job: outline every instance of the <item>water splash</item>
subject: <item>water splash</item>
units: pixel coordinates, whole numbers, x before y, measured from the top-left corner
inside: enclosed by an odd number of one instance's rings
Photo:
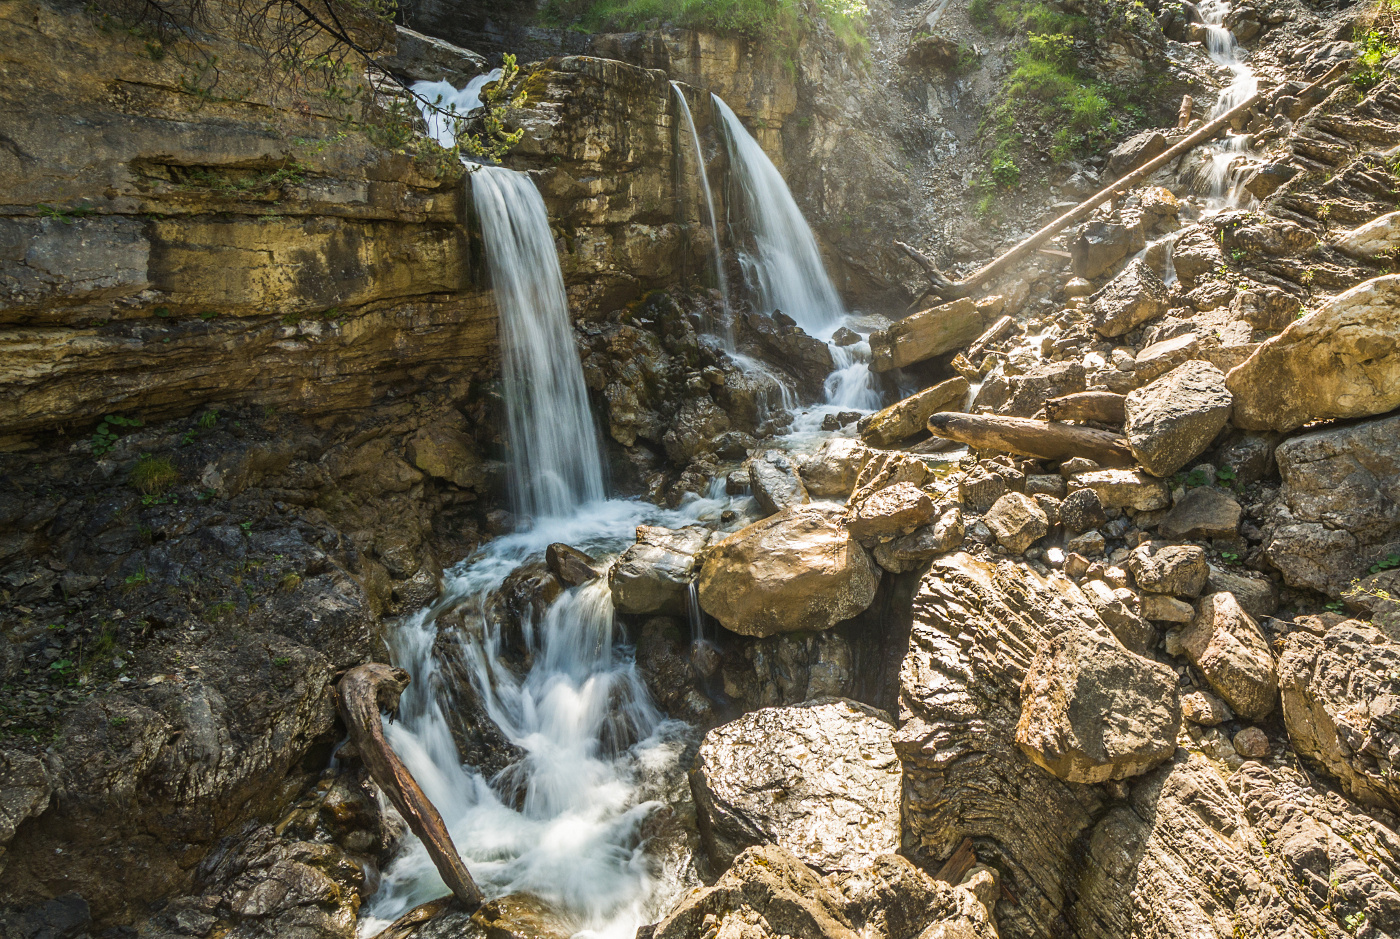
[[[777,168],[727,104],[715,94],[710,96],[722,122],[734,187],[739,191],[753,248],[739,254],[761,312],[784,311],[809,335],[828,338],[846,312],[825,270],[815,238]]]
[[[410,89],[423,100],[451,113],[444,115],[438,110],[418,102],[426,123],[429,136],[445,147],[450,148],[455,141],[455,117],[465,117],[482,105],[481,92],[486,85],[501,78],[503,70],[498,68],[483,75],[474,77],[460,90],[445,80],[436,82],[422,81],[413,84]]]
[[[689,129],[697,171],[704,194],[711,234],[713,261],[724,307],[725,322],[721,337],[726,342],[726,348],[733,348],[734,341],[729,318],[732,314],[728,281],[722,258],[716,214],[699,135],[685,95],[677,82],[671,81],[671,86]]]

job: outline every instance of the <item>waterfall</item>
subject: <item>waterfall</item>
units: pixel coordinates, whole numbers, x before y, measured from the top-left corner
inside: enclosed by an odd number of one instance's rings
[[[556,252],[543,200],[528,176],[497,167],[473,166],[471,180],[500,320],[512,493],[523,519],[518,531],[490,542],[447,574],[439,601],[396,624],[387,637],[392,661],[412,675],[395,721],[385,721],[387,739],[438,809],[471,873],[488,897],[526,891],[542,899],[580,936],[632,939],[638,927],[664,915],[681,886],[680,875],[649,855],[645,824],[662,805],[648,794],[683,783],[691,729],[665,718],[652,702],[627,647],[618,640],[606,576],[564,592],[535,623],[526,613],[515,641],[528,647],[528,670],[505,664],[512,643],[492,596],[516,568],[539,560],[549,543],[566,542],[605,558],[627,546],[640,523],[679,526],[720,516],[715,500],[697,500],[683,512],[667,512],[637,501],[604,499],[601,451],[591,418]],[[364,910],[359,933],[370,937],[410,908],[448,893],[420,841],[408,836]],[[492,778],[462,763],[448,718],[468,693],[523,757]]]
[[[562,517],[573,513],[582,504],[604,499],[602,459],[568,311],[563,280],[543,198],[527,175],[496,167],[480,166],[471,173],[474,201],[481,225],[493,290],[500,315],[512,495],[518,514],[524,518]]]
[[[1242,103],[1257,91],[1258,79],[1253,69],[1249,66],[1235,37],[1223,24],[1231,8],[1227,0],[1206,0],[1198,6],[1205,22],[1207,51],[1213,62],[1229,69],[1233,77],[1231,82],[1221,94],[1207,120],[1213,120]],[[1203,172],[1207,190],[1207,206],[1213,212],[1237,206],[1241,197],[1237,164],[1241,155],[1247,152],[1248,136],[1227,132],[1224,138],[1209,145],[1209,160]]]
[[[728,281],[723,262],[718,232],[717,219],[711,190],[706,169],[700,138],[685,96],[677,82],[671,81],[671,85],[689,130],[697,169],[704,195],[712,239],[713,259],[717,278],[723,301],[726,319],[731,312]],[[727,321],[724,338],[729,346],[734,345]]]
[[[757,299],[757,305],[765,314],[781,309],[809,334],[827,340],[846,312],[825,270],[815,238],[777,168],[727,104],[716,95],[710,96],[724,126],[732,179],[740,194],[753,244],[751,251],[740,252],[741,261]]]
[[[459,90],[446,81],[420,81],[413,84],[410,89],[423,100],[441,109],[463,117],[482,105],[481,92],[485,85],[497,80],[502,76],[503,70],[498,68],[485,74],[472,78],[464,88]],[[455,138],[454,122],[450,116],[425,106],[420,101],[419,105],[426,122],[429,136],[446,147],[451,147]]]

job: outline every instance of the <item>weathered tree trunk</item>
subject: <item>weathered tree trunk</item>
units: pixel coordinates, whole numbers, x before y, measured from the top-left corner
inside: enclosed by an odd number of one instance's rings
[[[411,682],[407,671],[380,663],[369,663],[352,669],[343,676],[337,687],[338,706],[355,748],[373,778],[424,845],[447,886],[469,912],[482,905],[484,898],[463,862],[439,813],[392,749],[384,736],[380,711],[394,709],[403,690]]]
[[[1052,421],[1090,421],[1109,424],[1122,425],[1125,421],[1125,395],[1109,392],[1090,391],[1071,394],[1048,400],[1045,405],[1046,417]]]
[[[1040,459],[1061,461],[1075,457],[1085,457],[1105,466],[1130,466],[1135,462],[1124,438],[1106,431],[1032,419],[945,412],[933,414],[928,421],[928,428],[933,435],[958,441],[975,449],[997,450]]]

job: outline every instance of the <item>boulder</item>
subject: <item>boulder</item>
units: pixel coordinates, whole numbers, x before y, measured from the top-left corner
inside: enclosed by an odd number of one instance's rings
[[[869,867],[877,856],[898,850],[900,768],[891,743],[894,722],[884,712],[844,699],[826,699],[789,707],[765,708],[707,732],[701,744],[691,776],[704,846],[716,871],[726,869],[745,848],[759,844],[777,844],[811,867],[825,873]]]
[[[741,350],[757,354],[759,358],[774,363],[797,380],[797,388],[804,400],[815,400],[821,397],[826,377],[833,371],[834,363],[830,349],[825,342],[809,335],[780,314],[772,316],[750,311],[743,316],[740,338]]]
[[[1353,619],[1332,626],[1323,637],[1299,630],[1288,637],[1278,668],[1284,720],[1292,743],[1298,751],[1321,765],[1351,796],[1367,804],[1400,810],[1400,697],[1395,694],[1394,675],[1400,674],[1400,645],[1372,626]]]
[[[1078,533],[1098,528],[1108,521],[1097,493],[1092,488],[1082,488],[1071,492],[1062,499],[1060,507],[1061,522],[1068,532]]]
[[[1207,539],[1232,539],[1237,537],[1243,509],[1234,498],[1217,489],[1209,487],[1199,487],[1189,491],[1173,507],[1158,525],[1159,532],[1166,538],[1182,540]]]
[[[1225,258],[1212,228],[1200,224],[1181,232],[1173,247],[1172,261],[1177,277],[1189,288],[1194,287],[1199,276],[1219,270],[1225,263]]]
[[[1187,659],[1200,669],[1213,689],[1240,716],[1249,720],[1260,720],[1267,716],[1278,703],[1278,680],[1275,660],[1266,639],[1255,622],[1229,593],[1214,593],[1199,601],[1196,617],[1180,637]]]
[[[874,598],[880,572],[870,556],[849,531],[839,509],[812,505],[791,507],[736,532],[710,548],[698,581],[700,607],[731,631],[748,636],[766,636],[782,632],[825,629],[866,609]]]
[[[1125,434],[1133,454],[1148,472],[1160,477],[1170,476],[1204,451],[1229,420],[1233,397],[1225,386],[1225,375],[1209,363],[1191,360],[1143,387],[1128,393],[1125,404]]]
[[[1203,726],[1215,726],[1233,719],[1233,713],[1225,703],[1215,696],[1203,690],[1194,690],[1181,695],[1181,705],[1184,719]]]
[[[937,555],[944,554],[961,546],[964,540],[965,530],[961,511],[955,507],[945,510],[934,525],[926,525],[909,534],[875,546],[873,554],[878,564],[887,571],[898,573],[913,570]]]
[[[848,509],[846,518],[849,530],[862,544],[870,545],[902,535],[906,535],[934,520],[937,516],[935,504],[927,493],[911,483],[901,482],[876,491]]]
[[[683,466],[698,454],[712,449],[716,438],[730,430],[730,417],[709,396],[686,400],[677,413],[670,429],[663,434],[662,441],[667,457],[676,465]]]
[[[783,453],[776,451],[769,451],[748,461],[749,490],[763,514],[770,515],[790,506],[810,503],[808,492],[793,460]]]
[[[667,612],[682,615],[686,613],[688,586],[695,576],[701,557],[712,536],[708,528],[696,525],[674,530],[653,526],[638,526],[635,544],[626,549],[609,570],[609,583],[615,608],[619,612],[633,614]]]
[[[406,457],[411,464],[430,476],[448,481],[461,488],[481,491],[486,488],[489,475],[488,466],[476,452],[470,437],[456,428],[440,425],[431,425],[423,428],[407,439],[405,445]]]
[[[1274,518],[1267,527],[1265,554],[1291,586],[1304,587],[1338,596],[1393,549],[1393,543],[1400,538],[1400,415],[1384,419],[1303,434],[1282,443],[1275,453],[1283,483]]]
[[[1194,359],[1200,358],[1201,342],[1195,332],[1188,331],[1170,338],[1150,343],[1139,351],[1134,359],[1133,374],[1134,380],[1139,383],[1150,382],[1183,364]]]
[[[978,512],[986,512],[1010,489],[1005,475],[993,471],[979,463],[973,467],[958,480],[959,500],[971,510]]]
[[[381,67],[414,82],[423,81],[435,82],[448,81],[459,88],[473,77],[489,71],[491,67],[482,56],[437,38],[397,25],[395,29],[395,50],[392,56],[380,57]]]
[[[16,829],[22,822],[39,815],[49,806],[52,790],[48,774],[42,762],[34,756],[17,751],[0,750],[0,874],[4,871],[6,861],[5,854],[7,846],[15,836]]]
[[[1126,587],[1116,587],[1102,580],[1096,578],[1085,580],[1081,585],[1083,594],[1115,636],[1126,648],[1136,653],[1146,654],[1157,644],[1158,632],[1141,616],[1141,602],[1135,593]]]
[[[1371,220],[1355,228],[1341,233],[1334,238],[1333,245],[1337,250],[1353,258],[1364,259],[1374,258],[1394,251],[1400,244],[1400,212],[1391,212]]]
[[[694,939],[711,935],[720,939],[980,939],[997,939],[997,927],[983,897],[995,895],[995,884],[989,892],[986,873],[957,888],[932,878],[898,855],[883,855],[865,870],[833,874],[822,878],[782,847],[768,845],[746,849],[713,885],[690,893],[648,933],[654,939]]]
[[[1134,261],[1089,300],[1090,321],[1100,334],[1107,337],[1120,336],[1166,312],[1169,306],[1168,290],[1159,277],[1139,258]]]
[[[1278,603],[1278,593],[1273,581],[1262,575],[1229,570],[1215,565],[1209,565],[1209,573],[1206,585],[1206,592],[1227,592],[1233,595],[1243,610],[1256,619],[1271,615],[1276,611]]]
[[[1021,554],[1050,530],[1046,513],[1034,498],[1015,492],[1009,492],[998,499],[983,519],[996,537],[999,543],[1015,554]]]
[[[860,430],[863,440],[872,446],[881,447],[894,446],[912,437],[927,433],[927,419],[936,412],[958,408],[966,399],[969,388],[966,378],[955,377],[928,388],[898,402],[861,421]]]
[[[1245,429],[1289,431],[1312,421],[1382,414],[1400,406],[1400,357],[1395,356],[1395,338],[1400,328],[1400,275],[1387,275],[1367,281],[1332,298],[1261,345],[1248,359],[1229,372],[1227,386],[1235,396],[1234,424]]]
[[[1145,236],[1140,224],[1125,225],[1121,223],[1104,221],[1090,221],[1079,228],[1069,246],[1072,269],[1079,278],[1095,279],[1109,272],[1124,258],[1142,249],[1145,245]]]
[[[1132,137],[1117,146],[1110,152],[1104,178],[1106,182],[1116,180],[1141,166],[1165,151],[1168,146],[1165,136],[1158,130],[1146,130]]]
[[[968,345],[978,338],[985,326],[987,316],[984,306],[966,297],[913,313],[885,329],[872,333],[869,340],[872,354],[871,367],[877,373],[905,367]]]
[[[1142,616],[1150,622],[1188,623],[1195,617],[1195,609],[1190,603],[1165,594],[1146,593],[1142,598]]]
[[[1189,598],[1199,597],[1210,575],[1204,549],[1193,545],[1166,545],[1147,543],[1135,548],[1128,560],[1128,566],[1139,588],[1147,592]]]
[[[1169,506],[1169,495],[1166,484],[1162,481],[1139,471],[1122,469],[1105,469],[1074,474],[1068,481],[1071,491],[1086,488],[1094,491],[1104,508],[1131,508],[1137,511],[1154,511]]]
[[[1170,668],[1129,651],[1105,628],[1072,627],[1057,635],[1036,654],[1021,689],[1021,713],[1016,732],[1017,745],[1038,765],[1059,778],[1076,783],[1097,783],[1137,776],[1172,756],[1182,716],[1177,696],[1177,676]]]
[[[1298,298],[1280,288],[1266,285],[1254,285],[1248,290],[1238,291],[1231,302],[1231,313],[1234,318],[1245,321],[1256,329],[1260,329],[1272,334],[1283,330],[1296,319],[1303,305]]]
[[[553,543],[547,547],[545,556],[547,568],[566,586],[577,586],[602,576],[606,570],[606,564],[598,561],[586,553],[563,543]]]
[[[1260,760],[1266,758],[1270,751],[1270,745],[1267,735],[1260,729],[1256,727],[1246,727],[1235,734],[1231,741],[1236,752],[1245,759]]]
[[[820,498],[844,498],[850,495],[854,489],[861,470],[870,456],[870,451],[858,441],[844,437],[830,437],[817,450],[799,462],[799,474],[810,495]]]

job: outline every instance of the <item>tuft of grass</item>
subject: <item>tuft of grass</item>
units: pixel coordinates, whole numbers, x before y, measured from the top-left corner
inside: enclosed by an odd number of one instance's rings
[[[290,571],[284,573],[279,582],[279,589],[289,593],[294,591],[301,585],[302,579],[297,573]]]
[[[130,475],[130,481],[133,486],[146,495],[159,495],[167,490],[178,481],[179,473],[169,459],[162,457],[153,457],[148,454],[142,454]]]

